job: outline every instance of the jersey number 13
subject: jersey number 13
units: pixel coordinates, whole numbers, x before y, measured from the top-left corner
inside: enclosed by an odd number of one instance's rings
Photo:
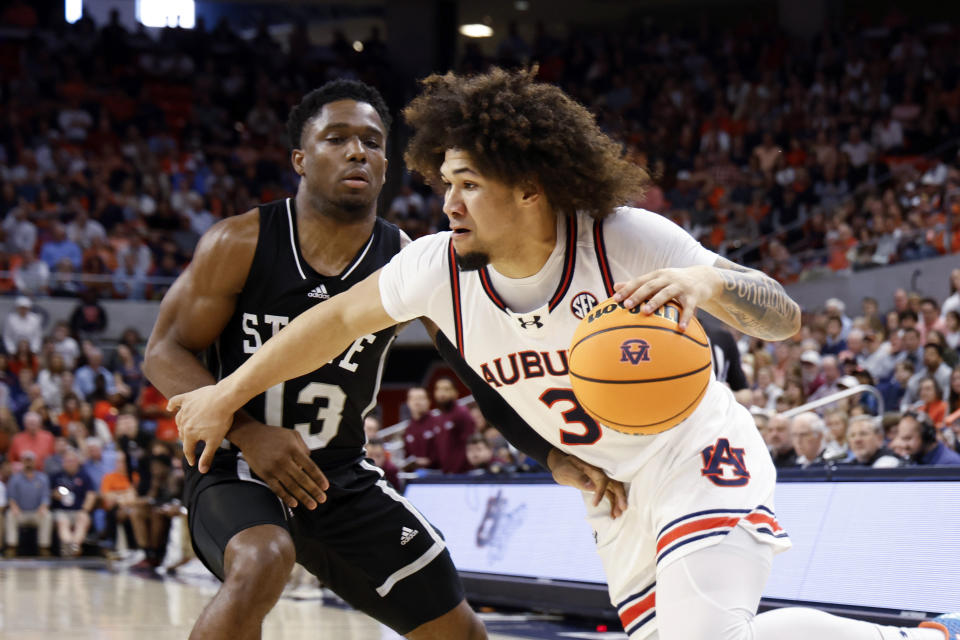
[[[317,414],[313,422],[297,423],[293,425],[303,438],[308,447],[312,450],[324,447],[337,435],[346,399],[346,395],[339,386],[317,382],[309,382],[297,395],[298,404],[317,407]],[[275,425],[283,425],[284,382],[267,389],[265,394],[264,415],[266,424]],[[319,430],[314,426],[319,422]]]

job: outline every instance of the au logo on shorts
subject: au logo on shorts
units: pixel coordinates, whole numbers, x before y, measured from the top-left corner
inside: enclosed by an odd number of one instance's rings
[[[629,362],[634,365],[639,365],[641,362],[650,361],[650,356],[649,352],[650,348],[649,344],[645,340],[639,339],[631,339],[621,343],[621,362]]]
[[[727,438],[719,438],[716,444],[705,448],[701,453],[703,464],[701,471],[702,475],[708,477],[714,484],[726,487],[743,486],[749,483],[750,474],[746,468],[744,461],[744,449],[731,447]]]

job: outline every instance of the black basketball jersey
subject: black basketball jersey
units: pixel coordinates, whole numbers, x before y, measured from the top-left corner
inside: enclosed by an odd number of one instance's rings
[[[340,275],[327,277],[317,274],[303,258],[300,252],[294,200],[290,198],[258,206],[260,218],[258,241],[250,272],[237,301],[235,312],[208,354],[210,371],[219,380],[233,372],[268,339],[301,313],[348,289],[386,264],[400,249],[400,230],[378,217],[369,239]],[[397,330],[390,328],[357,339],[347,350],[316,371],[274,386],[245,405],[247,412],[263,423],[299,430],[318,463],[334,464],[359,457],[365,441],[363,418],[374,407],[387,350]],[[322,331],[314,339],[324,340]]]

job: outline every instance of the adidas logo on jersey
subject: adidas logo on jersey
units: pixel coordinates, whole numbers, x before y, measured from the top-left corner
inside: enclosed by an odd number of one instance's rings
[[[315,298],[322,300],[330,299],[330,296],[325,286],[326,285],[321,284],[308,293],[308,297]]]
[[[409,527],[402,527],[401,538],[401,545],[404,546],[414,538],[419,532],[418,530],[407,528]]]

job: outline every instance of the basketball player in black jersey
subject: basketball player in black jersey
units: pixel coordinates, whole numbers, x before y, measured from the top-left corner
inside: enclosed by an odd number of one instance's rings
[[[386,350],[396,334],[392,328],[359,338],[335,360],[317,370],[273,388],[254,399],[236,414],[226,445],[217,450],[209,469],[187,467],[186,498],[192,539],[198,556],[224,583],[196,624],[190,638],[242,640],[259,637],[263,618],[279,598],[295,559],[351,604],[412,639],[485,639],[485,630],[467,603],[440,534],[404,499],[387,486],[378,470],[364,460],[363,416],[374,406]],[[168,397],[209,384],[235,370],[268,339],[300,313],[349,288],[383,266],[405,242],[397,228],[376,217],[376,202],[386,173],[384,146],[390,116],[377,91],[357,82],[337,81],[311,93],[292,111],[289,124],[294,169],[302,177],[296,197],[267,204],[217,224],[199,242],[193,262],[165,296],[144,363],[145,374]],[[558,481],[596,492],[598,501],[609,490],[615,512],[625,505],[621,486],[608,482],[599,470],[555,451],[529,428],[461,361],[454,367],[475,390],[480,405],[527,451],[538,451]],[[456,355],[450,344],[441,344],[442,353]],[[206,350],[206,367],[194,356]]]

